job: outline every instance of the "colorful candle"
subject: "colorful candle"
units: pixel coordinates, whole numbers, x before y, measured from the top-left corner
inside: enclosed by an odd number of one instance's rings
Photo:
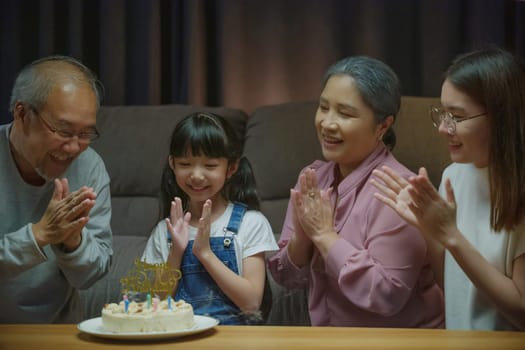
[[[124,295],[123,297],[124,301],[125,313],[128,313],[129,304],[129,300],[127,295]]]
[[[172,310],[171,301],[171,296],[168,296],[168,309],[171,310]]]
[[[151,294],[149,292],[147,295],[147,309],[150,309],[152,304]]]
[[[153,299],[153,311],[156,312],[158,308],[159,302],[159,298],[155,297]]]

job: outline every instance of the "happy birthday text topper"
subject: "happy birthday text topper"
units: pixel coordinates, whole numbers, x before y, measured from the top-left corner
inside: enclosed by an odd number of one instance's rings
[[[171,268],[168,263],[160,263],[150,264],[137,258],[134,262],[134,267],[128,271],[128,274],[120,279],[120,282],[123,288],[123,293],[131,292],[148,293],[154,294],[161,292],[172,293],[179,279],[181,278],[181,274],[180,270]]]

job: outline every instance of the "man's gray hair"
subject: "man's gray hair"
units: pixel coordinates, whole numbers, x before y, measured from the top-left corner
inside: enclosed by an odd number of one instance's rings
[[[91,87],[96,96],[97,104],[97,108],[100,106],[103,95],[103,86],[94,73],[87,67],[75,58],[69,56],[55,55],[39,59],[27,65],[21,70],[16,79],[11,94],[9,110],[12,114],[17,101],[22,101],[39,110],[45,104],[50,93],[53,87],[62,82],[72,82],[76,84],[86,84]]]

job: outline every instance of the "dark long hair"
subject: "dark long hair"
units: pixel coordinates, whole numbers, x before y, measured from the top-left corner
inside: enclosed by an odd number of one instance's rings
[[[488,168],[490,188],[491,214],[491,227],[496,231],[503,229],[512,230],[521,220],[525,211],[525,64],[522,59],[500,48],[487,48],[462,55],[456,58],[445,74],[445,78],[457,88],[485,108],[489,122],[490,132],[489,161]]]
[[[242,156],[242,144],[234,129],[223,117],[210,113],[198,112],[187,116],[177,124],[172,134],[169,153],[171,157],[184,157],[190,153],[195,156],[204,156],[214,158],[226,158],[229,165],[239,162],[237,171],[226,182],[221,192],[225,199],[232,202],[241,202],[247,205],[249,209],[259,210],[260,202],[256,188],[256,183],[252,168],[248,160]],[[164,218],[169,215],[171,203],[174,197],[180,197],[185,211],[189,206],[189,197],[177,184],[174,174],[167,161],[164,169],[161,182],[161,192]]]

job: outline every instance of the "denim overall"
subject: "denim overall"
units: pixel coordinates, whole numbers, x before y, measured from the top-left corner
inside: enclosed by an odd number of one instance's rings
[[[209,274],[197,258],[193,255],[192,250],[194,241],[192,239],[185,250],[182,260],[180,269],[182,272],[175,295],[175,300],[182,299],[191,304],[196,315],[208,315],[219,320],[221,325],[254,324],[253,315],[251,320],[249,315],[244,315],[236,305],[223,293]],[[238,230],[243,217],[246,211],[246,205],[241,203],[235,203],[228,225],[224,230],[224,237],[210,237],[210,245],[212,250],[219,259],[231,270],[239,275],[235,251],[235,242],[234,237]]]

